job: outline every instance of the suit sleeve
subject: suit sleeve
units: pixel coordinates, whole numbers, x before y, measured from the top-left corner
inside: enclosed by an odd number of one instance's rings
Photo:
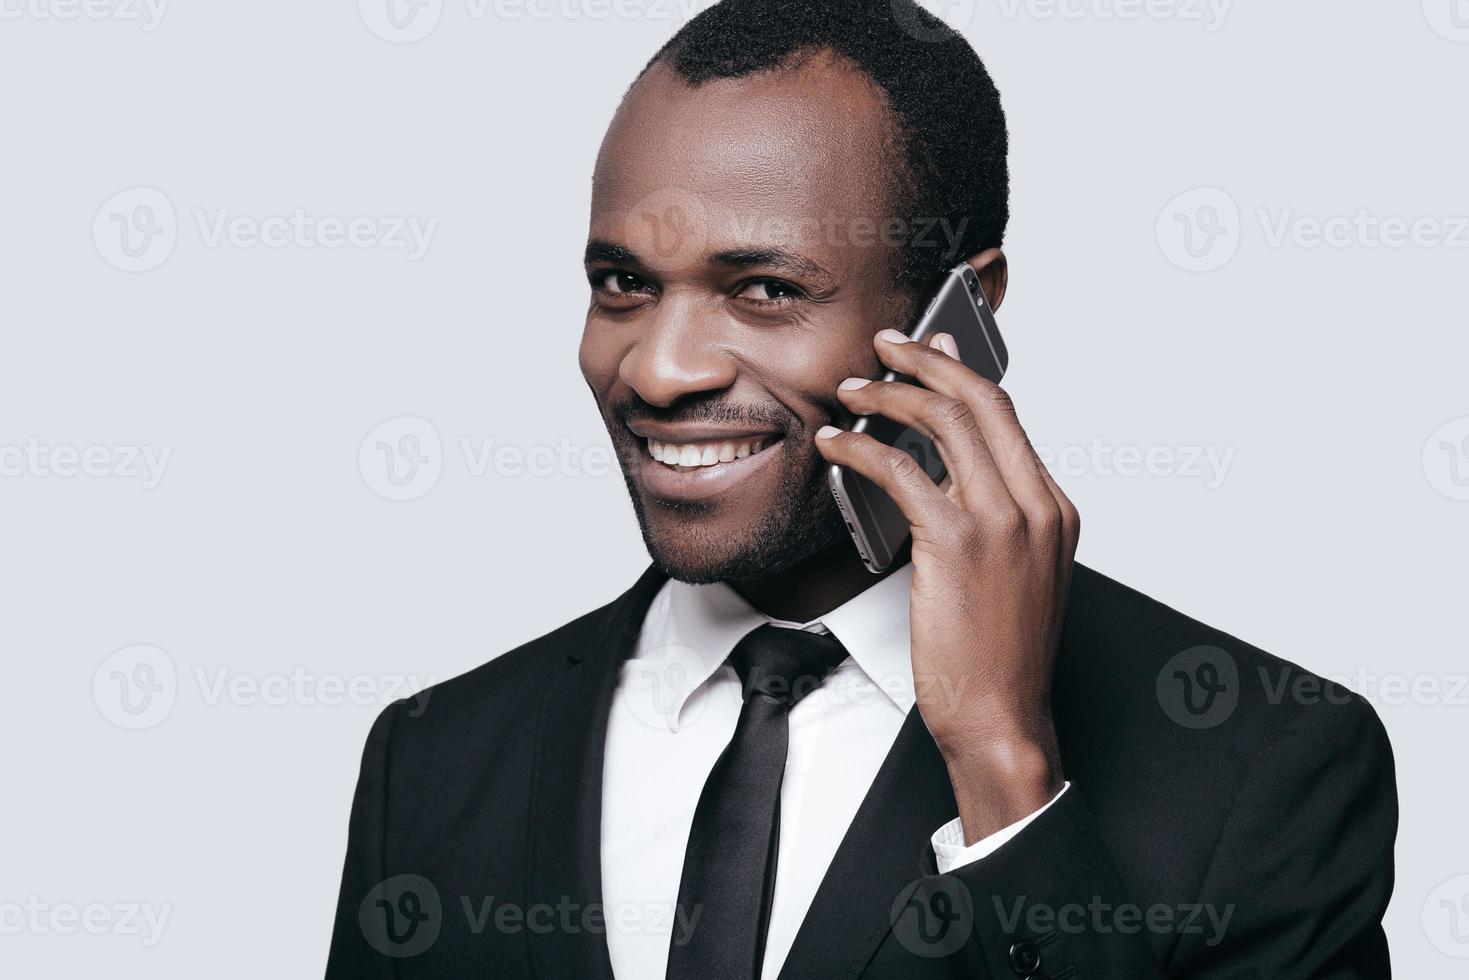
[[[1185,976],[1208,980],[1236,975],[1321,980],[1379,980],[1390,977],[1388,949],[1381,922],[1394,882],[1393,850],[1398,818],[1393,758],[1385,730],[1370,705],[1350,694],[1351,702],[1303,712],[1273,743],[1238,796],[1203,887],[1200,901],[1235,912],[1220,942],[1210,948],[1201,937],[1184,936],[1174,956]]]
[[[1350,702],[1301,711],[1278,731],[1251,768],[1233,802],[1196,897],[1184,907],[1158,906],[1133,901],[1096,830],[1081,793],[1068,792],[998,852],[951,872],[972,899],[974,928],[968,941],[953,956],[957,976],[976,980],[1010,980],[1017,977],[1123,977],[1140,980],[1164,977],[1191,980],[1383,980],[1391,975],[1381,920],[1392,888],[1397,809],[1392,757],[1386,734],[1372,709],[1353,695]]]
[[[327,980],[387,980],[393,976],[392,960],[373,948],[359,918],[359,910],[368,893],[384,880],[384,852],[389,746],[400,703],[395,701],[382,711],[374,723],[367,738],[349,820],[348,841],[326,972]]]

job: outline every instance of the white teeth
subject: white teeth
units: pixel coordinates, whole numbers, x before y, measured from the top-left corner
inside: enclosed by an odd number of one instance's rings
[[[706,467],[741,459],[767,448],[771,441],[757,439],[740,442],[728,441],[718,443],[674,445],[649,438],[646,443],[650,457],[668,465],[689,467],[700,466]]]

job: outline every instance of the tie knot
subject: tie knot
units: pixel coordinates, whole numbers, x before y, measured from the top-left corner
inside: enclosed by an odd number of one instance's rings
[[[758,694],[789,708],[818,687],[827,674],[845,659],[846,651],[834,636],[798,629],[765,624],[750,632],[735,647],[730,656],[730,662],[740,677],[745,701]]]

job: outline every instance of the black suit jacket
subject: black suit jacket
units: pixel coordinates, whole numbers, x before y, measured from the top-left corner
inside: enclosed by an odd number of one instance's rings
[[[1053,706],[1069,792],[996,854],[943,876],[936,875],[928,836],[957,813],[946,770],[916,708],[911,712],[829,868],[780,974],[781,980],[812,978],[1223,978],[1383,978],[1390,974],[1381,920],[1391,889],[1397,812],[1390,744],[1372,708],[1356,696],[1078,565],[1074,574],[1054,681]],[[602,765],[607,716],[620,662],[630,654],[661,575],[650,568],[627,593],[605,606],[454,680],[384,709],[368,737],[350,822],[346,861],[327,970],[328,978],[610,978],[598,862]]]

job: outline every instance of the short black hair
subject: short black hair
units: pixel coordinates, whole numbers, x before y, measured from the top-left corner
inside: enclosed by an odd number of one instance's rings
[[[884,92],[896,126],[902,173],[895,174],[895,207],[916,221],[943,222],[958,246],[949,249],[947,237],[936,233],[912,239],[900,250],[898,285],[917,295],[956,262],[985,249],[1001,246],[1009,215],[1008,135],[998,91],[976,52],[963,36],[911,0],[723,0],[694,17],[657,52],[644,70],[665,62],[691,85],[795,65],[806,55],[828,50],[848,58]]]

